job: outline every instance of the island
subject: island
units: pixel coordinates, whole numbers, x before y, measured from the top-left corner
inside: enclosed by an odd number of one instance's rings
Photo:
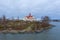
[[[53,25],[49,23],[50,21],[49,17],[47,16],[43,17],[42,19],[38,21],[30,14],[27,16],[25,16],[23,20],[18,19],[20,18],[14,19],[13,17],[10,21],[10,19],[6,19],[6,17],[4,15],[1,19],[0,17],[0,33],[39,33],[45,30],[47,30],[53,26]]]

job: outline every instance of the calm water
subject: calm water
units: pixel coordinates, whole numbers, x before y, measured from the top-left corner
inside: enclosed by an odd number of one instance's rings
[[[56,22],[52,22],[52,24],[56,25],[56,27],[54,27],[51,29],[48,30],[50,31],[45,31],[41,33],[35,34],[0,34],[0,40],[60,40],[60,23]]]

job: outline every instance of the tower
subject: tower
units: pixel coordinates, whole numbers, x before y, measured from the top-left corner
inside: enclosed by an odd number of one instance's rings
[[[29,15],[24,17],[24,21],[35,21],[35,17],[30,14],[32,13],[29,13]]]
[[[32,17],[31,13],[29,13],[29,16]]]

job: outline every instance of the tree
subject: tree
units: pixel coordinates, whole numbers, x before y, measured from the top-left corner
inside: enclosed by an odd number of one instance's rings
[[[42,20],[42,22],[48,22],[49,24],[50,18],[47,16],[45,16],[41,18]]]

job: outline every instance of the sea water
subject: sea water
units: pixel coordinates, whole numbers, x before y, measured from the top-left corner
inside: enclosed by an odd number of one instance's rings
[[[60,22],[52,22],[50,23],[57,26],[53,27],[47,31],[46,31],[39,33],[33,33],[27,34],[29,33],[23,34],[0,34],[0,40],[60,40]]]

